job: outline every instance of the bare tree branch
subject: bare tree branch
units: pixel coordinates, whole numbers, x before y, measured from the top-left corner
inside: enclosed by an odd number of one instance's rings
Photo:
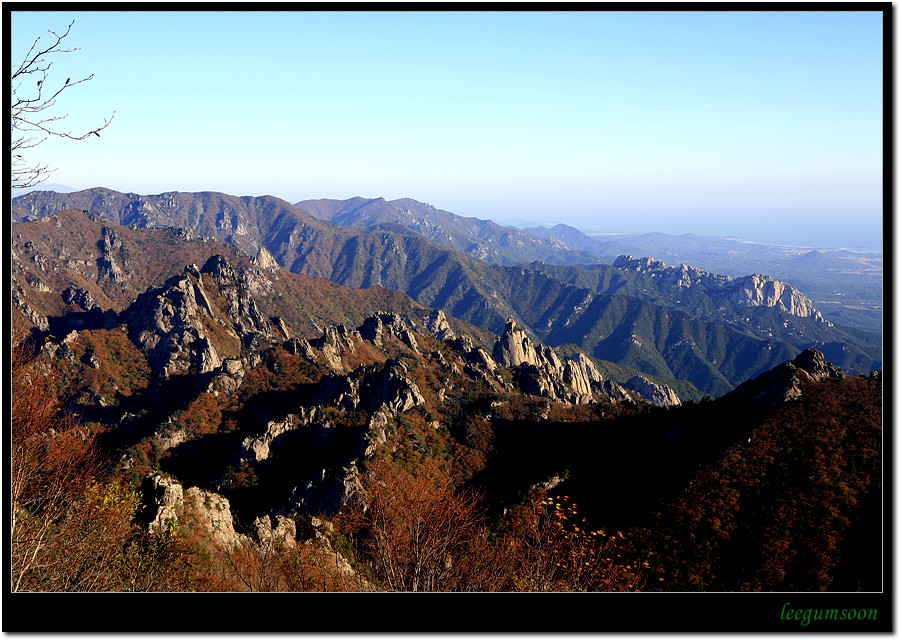
[[[11,75],[11,90],[12,138],[11,147],[12,167],[11,180],[12,188],[28,188],[45,180],[55,170],[45,164],[28,160],[22,152],[35,148],[51,136],[79,141],[94,135],[98,136],[111,122],[115,114],[103,120],[103,124],[80,135],[55,126],[69,114],[55,115],[49,112],[56,106],[56,100],[65,90],[93,79],[93,74],[73,81],[71,77],[53,91],[46,86],[52,64],[51,55],[75,52],[78,48],[67,49],[60,45],[69,34],[74,20],[61,35],[53,31],[48,32],[53,36],[48,46],[39,47],[40,37],[35,40],[19,65],[13,68]],[[31,86],[32,79],[36,83]]]

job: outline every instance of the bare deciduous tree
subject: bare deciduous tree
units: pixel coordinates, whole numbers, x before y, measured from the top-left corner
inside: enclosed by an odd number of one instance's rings
[[[12,68],[11,81],[11,134],[11,180],[12,188],[28,188],[43,181],[55,170],[44,164],[27,160],[23,153],[38,146],[50,136],[82,141],[92,135],[97,136],[110,124],[115,112],[100,126],[80,135],[60,128],[60,123],[68,114],[54,114],[57,98],[66,90],[92,79],[93,75],[75,80],[68,78],[55,89],[47,86],[53,55],[75,52],[78,48],[67,49],[60,45],[69,34],[73,21],[61,35],[51,30],[52,42],[47,46],[40,45],[41,36],[35,40],[19,65]]]
[[[361,552],[371,564],[376,577],[389,589],[395,591],[439,591],[457,588],[460,582],[460,560],[478,536],[483,518],[475,496],[455,492],[447,476],[438,470],[437,465],[427,458],[413,474],[381,461],[369,461],[366,482],[367,506],[364,516],[368,535],[364,537]]]

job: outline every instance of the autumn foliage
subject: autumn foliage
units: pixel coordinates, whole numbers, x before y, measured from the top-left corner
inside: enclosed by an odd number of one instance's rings
[[[499,394],[482,382],[443,388],[441,378],[406,355],[426,399],[420,406],[385,418],[376,448],[352,459],[343,453],[358,448],[373,416],[364,411],[321,406],[315,420],[280,440],[264,461],[237,463],[232,452],[247,436],[258,436],[269,420],[284,418],[314,396],[321,370],[280,347],[262,354],[260,366],[248,367],[237,390],[226,394],[216,384],[187,389],[164,411],[142,417],[153,428],[163,421],[193,438],[188,444],[162,448],[153,432],[138,432],[133,443],[116,450],[112,421],[103,428],[66,410],[88,391],[122,404],[146,393],[146,372],[122,338],[97,332],[84,332],[67,344],[90,374],[73,386],[77,364],[66,370],[48,349],[19,338],[11,352],[11,583],[13,591],[505,591],[876,591],[882,588],[882,390],[880,374],[804,384],[800,397],[771,412],[742,414],[739,426],[721,423],[727,412],[714,400],[667,411],[607,402],[575,407],[511,393]],[[139,480],[152,470],[174,474],[184,485],[212,487],[230,500],[241,543],[223,548],[188,507],[167,530],[150,535]],[[302,481],[320,468],[353,467],[354,492],[338,513],[286,513],[303,531],[294,539],[265,540],[253,520],[278,508]],[[678,449],[668,445],[668,433],[691,432]],[[310,520],[327,522],[313,532]]]
[[[365,496],[360,517],[363,521],[362,541],[359,547],[361,556],[370,564],[373,578],[392,591],[429,591],[452,590],[460,584],[460,557],[476,537],[482,517],[474,496],[453,491],[449,478],[430,461],[423,462],[413,473],[377,459],[370,464],[364,486]]]
[[[95,446],[96,434],[63,409],[56,395],[55,369],[27,342],[17,342],[11,352],[12,387],[11,392],[11,590],[16,591],[83,591],[176,590],[188,587],[187,569],[179,557],[176,539],[169,534],[151,539],[138,525],[136,517],[140,504],[139,495],[120,483],[104,479],[104,468]]]
[[[800,398],[788,404],[752,432],[748,440],[727,449],[717,463],[700,471],[681,495],[658,514],[657,524],[649,534],[661,568],[656,581],[667,589],[690,590],[880,590],[881,568],[877,553],[881,543],[882,435],[880,375],[806,384]]]
[[[639,591],[645,582],[646,562],[642,562],[623,532],[591,528],[579,516],[578,505],[566,495],[555,499],[542,491],[534,491],[525,504],[513,510],[508,519],[509,525],[504,544],[514,561],[510,590],[519,591]]]
[[[532,492],[525,503],[511,509],[498,528],[491,525],[476,495],[453,489],[449,478],[432,464],[424,463],[412,473],[379,460],[368,466],[365,509],[358,516],[363,524],[356,531],[358,560],[371,571],[371,580],[392,591],[571,591],[591,590],[618,591],[638,590],[642,584],[644,569],[623,533],[589,529],[578,515],[577,505],[566,498],[554,499],[542,491]]]

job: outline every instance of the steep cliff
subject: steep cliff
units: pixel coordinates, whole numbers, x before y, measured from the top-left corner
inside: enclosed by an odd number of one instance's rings
[[[511,318],[493,348],[493,359],[497,364],[512,369],[516,385],[525,393],[574,404],[583,404],[593,402],[595,394],[618,399],[628,398],[628,394],[617,383],[603,379],[593,362],[582,352],[564,361],[553,348],[533,341],[527,335]],[[646,388],[635,389],[643,399]],[[655,403],[656,399],[644,398]]]

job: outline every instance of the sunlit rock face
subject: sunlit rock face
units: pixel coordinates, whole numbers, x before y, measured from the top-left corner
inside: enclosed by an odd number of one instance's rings
[[[213,308],[199,280],[185,273],[171,278],[161,287],[149,290],[139,296],[131,306],[123,312],[121,319],[127,326],[130,338],[148,357],[149,364],[157,372],[167,376],[176,373],[207,373],[220,366],[221,361],[206,332],[201,316],[213,317]]]
[[[514,370],[514,377],[519,388],[526,393],[575,404],[587,403],[592,401],[594,393],[601,391],[602,376],[587,356],[581,353],[565,361],[550,347],[530,340],[523,329],[512,320],[508,320],[504,331],[495,344],[493,350],[493,360],[497,364]]]
[[[654,383],[643,376],[634,376],[625,383],[624,387],[634,391],[643,399],[653,404],[664,407],[679,406],[681,402],[677,395],[667,386]]]
[[[754,307],[775,307],[797,317],[811,317],[821,322],[827,322],[807,297],[790,284],[775,280],[766,275],[756,274],[734,278],[725,275],[710,273],[702,269],[683,264],[679,266],[668,266],[662,262],[649,257],[635,258],[630,255],[625,254],[617,257],[613,264],[616,268],[637,273],[648,274],[667,284],[685,288],[701,285],[706,288],[710,296],[723,297],[734,303]]]

